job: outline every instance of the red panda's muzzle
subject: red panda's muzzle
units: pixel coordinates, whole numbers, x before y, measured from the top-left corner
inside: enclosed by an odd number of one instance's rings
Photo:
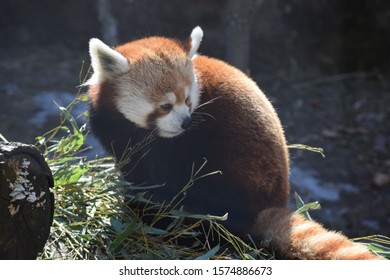
[[[181,128],[185,130],[189,128],[192,125],[192,121],[191,117],[187,116],[188,117],[185,117],[181,125]]]

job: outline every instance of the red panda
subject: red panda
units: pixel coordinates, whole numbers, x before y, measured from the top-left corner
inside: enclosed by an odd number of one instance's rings
[[[150,37],[129,42],[112,49],[97,39],[90,39],[90,52],[93,74],[88,82],[90,101],[90,123],[92,130],[105,149],[120,160],[129,148],[133,153],[130,161],[120,167],[127,181],[137,184],[164,185],[150,191],[156,201],[168,201],[188,183],[195,166],[201,166],[207,160],[202,170],[204,175],[220,169],[220,175],[207,176],[194,182],[183,201],[184,209],[191,212],[218,215],[228,214],[228,220],[223,224],[230,232],[242,237],[249,233],[258,240],[271,235],[271,242],[283,258],[306,259],[380,259],[364,246],[350,242],[346,237],[338,233],[328,231],[316,222],[307,220],[287,208],[289,192],[289,156],[283,129],[274,108],[255,82],[242,72],[220,60],[196,54],[204,34],[202,29],[196,26],[187,42],[161,37]],[[151,135],[156,136],[148,145],[131,149]]]

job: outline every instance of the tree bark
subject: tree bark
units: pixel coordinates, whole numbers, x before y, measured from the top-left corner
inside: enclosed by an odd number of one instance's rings
[[[54,197],[51,189],[54,185],[51,172],[43,157],[40,153],[37,148],[33,146],[15,142],[5,143],[0,143],[0,218],[1,222],[0,229],[0,259],[36,259],[38,255],[43,249],[49,235],[53,218],[54,206]]]
[[[114,45],[118,44],[118,26],[117,21],[113,15],[110,0],[98,0],[96,3],[96,7],[98,18],[99,21],[101,25],[102,35],[102,39],[105,43],[110,45]]]
[[[264,0],[244,0],[240,1],[234,0],[229,0],[225,12],[225,35],[226,55],[226,59],[229,63],[245,72],[249,73],[250,67],[250,50],[251,28],[253,20],[256,14],[257,9],[261,6]]]

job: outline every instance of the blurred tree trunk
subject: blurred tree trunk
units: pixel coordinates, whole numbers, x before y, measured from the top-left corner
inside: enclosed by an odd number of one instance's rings
[[[235,0],[228,0],[225,12],[225,34],[226,56],[227,61],[234,66],[248,73],[250,69],[249,63],[250,59],[250,49],[251,29],[252,23],[258,9],[262,4],[264,0],[243,0],[239,1]]]
[[[97,11],[98,19],[101,25],[102,39],[106,44],[113,45],[118,44],[118,26],[117,21],[113,15],[112,12],[110,0],[98,0],[96,3],[96,7]]]

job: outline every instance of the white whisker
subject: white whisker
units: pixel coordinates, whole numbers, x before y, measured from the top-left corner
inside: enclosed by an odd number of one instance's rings
[[[210,117],[215,120],[216,120],[216,118],[210,114],[205,112],[194,112],[194,114],[204,115]]]
[[[223,96],[219,96],[217,97],[216,97],[199,105],[197,106],[195,110],[196,110],[204,106],[212,103],[216,100],[222,97]]]

